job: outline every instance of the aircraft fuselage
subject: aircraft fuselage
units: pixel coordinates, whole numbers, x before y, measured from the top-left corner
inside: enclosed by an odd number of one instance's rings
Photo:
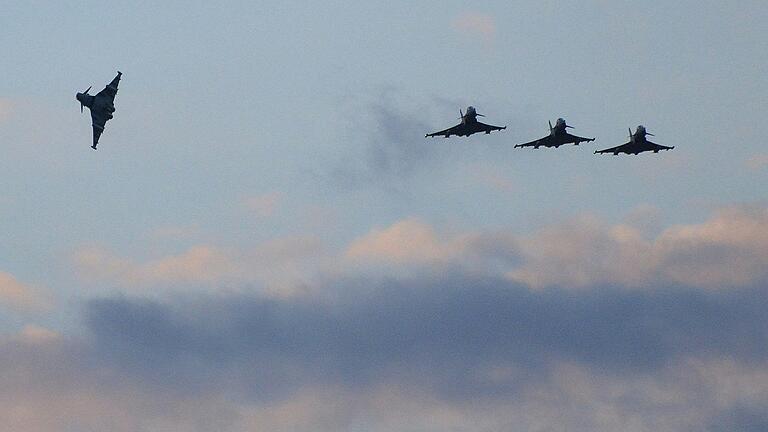
[[[461,122],[462,120],[462,124],[473,124],[478,122],[477,118],[478,116],[477,112],[475,108],[471,106],[467,107],[466,113],[462,115]]]

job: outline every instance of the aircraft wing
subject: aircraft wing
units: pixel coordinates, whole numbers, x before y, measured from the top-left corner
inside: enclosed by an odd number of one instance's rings
[[[547,145],[551,139],[551,135],[539,139],[522,144],[515,145],[514,148],[532,147],[547,146]]]
[[[117,75],[104,89],[99,92],[96,96],[106,96],[113,100],[118,90],[119,81],[120,81],[122,73],[118,71]]]
[[[103,131],[103,127],[100,127],[95,124],[93,124],[93,142],[92,147],[95,149],[98,143],[99,138]]]
[[[443,136],[447,138],[452,135],[456,135],[461,136],[466,135],[468,131],[466,125],[462,123],[450,128],[437,132],[425,135],[425,137],[430,137]]]
[[[91,112],[93,131],[93,147],[95,148],[102,133],[105,127],[107,121],[107,117],[102,115],[99,113],[92,110]]]
[[[674,149],[674,146],[670,147],[661,145],[648,141],[646,141],[646,142],[650,148],[648,149],[657,152],[660,150],[669,150]]]
[[[612,154],[617,155],[622,152],[626,153],[630,153],[630,147],[632,143],[630,141],[629,143],[611,148],[600,150],[595,151],[594,153],[597,154],[607,154],[614,153]]]
[[[506,126],[502,127],[485,124],[479,121],[475,123],[475,127],[471,128],[474,130],[470,133],[481,132],[489,133],[493,131],[502,130],[506,129]]]
[[[573,135],[566,133],[565,136],[567,138],[567,142],[573,143],[577,145],[582,142],[590,142],[595,140],[595,138],[589,138],[581,137]]]

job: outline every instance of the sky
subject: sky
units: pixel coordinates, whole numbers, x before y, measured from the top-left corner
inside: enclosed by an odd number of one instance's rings
[[[142,1],[119,3],[34,1],[7,4],[0,19],[0,149],[0,417],[9,431],[396,431],[762,431],[768,429],[768,194],[768,155],[760,125],[768,113],[768,6],[765,2],[489,1],[348,2]],[[106,86],[118,70],[123,71],[115,114],[92,152],[90,118],[80,112],[75,92]],[[466,138],[424,139],[424,134],[451,127],[469,104],[505,131]],[[555,149],[513,149],[514,145],[541,137],[559,116],[595,142]],[[592,151],[626,143],[628,130],[643,125],[673,151],[629,156],[595,155]]]

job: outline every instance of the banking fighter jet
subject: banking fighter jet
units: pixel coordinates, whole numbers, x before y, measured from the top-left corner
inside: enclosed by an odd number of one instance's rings
[[[105,127],[106,122],[113,118],[113,114],[115,110],[114,103],[114,99],[118,90],[118,85],[122,74],[119,70],[116,76],[105,88],[95,95],[88,94],[91,87],[81,93],[77,93],[76,98],[80,103],[82,112],[83,106],[88,107],[91,113],[93,132],[93,143],[91,147],[96,150],[99,139]]]

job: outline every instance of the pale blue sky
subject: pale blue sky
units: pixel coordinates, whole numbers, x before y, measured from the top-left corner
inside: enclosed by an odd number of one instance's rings
[[[5,9],[1,36],[5,57],[0,67],[0,96],[10,107],[0,122],[4,192],[0,204],[3,268],[22,278],[59,289],[59,265],[77,247],[95,242],[141,258],[143,245],[135,239],[168,226],[196,226],[206,240],[234,244],[291,233],[304,233],[309,207],[332,208],[336,228],[314,231],[328,242],[344,242],[378,226],[411,216],[450,226],[530,228],[559,217],[588,212],[616,221],[641,204],[658,207],[668,223],[701,221],[709,208],[729,203],[763,201],[768,169],[747,169],[747,159],[766,153],[760,134],[768,86],[767,9],[762,2],[662,2],[639,5],[633,2],[390,2],[257,3],[249,2],[151,2],[110,5],[99,2],[42,2],[14,4]],[[86,115],[81,115],[73,94],[92,84],[97,90],[112,78],[117,68],[124,72],[116,113],[98,152],[87,151],[90,132]],[[424,140],[421,134],[453,125],[460,109],[472,103],[493,123],[509,126],[503,133],[466,139]],[[581,135],[598,137],[594,144],[551,150],[513,150],[512,145],[546,134],[546,122],[563,115]],[[656,142],[677,147],[673,152],[635,157],[596,157],[592,150],[625,143],[626,129],[642,123],[657,134]],[[268,193],[280,194],[279,219],[249,222],[241,207],[243,199]],[[486,16],[492,26],[487,33],[463,29],[457,23],[468,16]],[[388,142],[385,129],[398,129],[400,143]]]
[[[762,2],[696,3],[573,2],[478,2],[349,3],[155,2],[109,5],[99,2],[16,4],[5,10],[2,31],[5,58],[0,67],[0,96],[11,106],[0,124],[4,191],[0,206],[4,228],[2,260],[7,271],[47,285],[57,285],[50,270],[80,243],[100,243],[140,255],[135,239],[158,227],[196,225],[209,237],[235,243],[249,229],[248,239],[304,231],[302,215],[311,206],[331,207],[341,229],[318,233],[329,241],[345,241],[370,229],[409,216],[462,226],[509,226],[521,230],[556,215],[593,212],[615,220],[639,205],[655,205],[670,222],[699,221],[710,206],[763,199],[768,169],[746,169],[748,158],[766,153],[760,134],[768,85],[767,9]],[[90,85],[97,89],[110,80],[117,68],[125,72],[115,114],[98,153],[87,151],[90,130],[72,95]],[[461,107],[475,104],[491,123],[508,125],[506,132],[467,139],[424,140],[420,134],[452,125]],[[623,143],[627,128],[642,123],[657,134],[657,142],[676,146],[675,152],[631,158],[596,157],[591,151]],[[512,150],[512,145],[546,134],[546,121],[565,116],[580,134],[599,138],[594,144],[556,150]],[[241,199],[268,193],[281,194],[280,219],[262,224],[243,222]],[[489,16],[493,27],[489,34],[462,30],[456,23],[467,15]],[[405,127],[396,120],[411,121],[399,144],[387,142],[384,129]],[[509,185],[509,190],[490,188],[480,171]],[[377,151],[387,166],[370,163]],[[380,108],[395,117],[377,115]]]

